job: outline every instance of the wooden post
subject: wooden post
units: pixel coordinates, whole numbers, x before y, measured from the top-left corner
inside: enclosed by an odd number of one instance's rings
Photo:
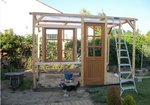
[[[37,50],[38,50],[38,61],[40,60],[40,36],[39,33],[38,33],[38,36],[37,36],[37,45],[38,45],[38,49]],[[39,29],[39,28],[38,28]],[[39,32],[39,31],[38,32]]]
[[[106,77],[107,73],[107,55],[108,57],[107,52],[108,51],[107,47],[108,49],[107,44],[107,39],[108,35],[107,26],[107,17],[105,17],[105,28],[104,32],[105,30],[104,34],[105,32],[104,38],[105,36],[104,40],[105,48],[104,55],[105,53],[104,60],[104,83],[105,85],[107,80],[106,79],[107,75]]]
[[[46,60],[46,29],[44,28],[42,28],[42,61],[45,62]]]
[[[135,33],[136,29],[136,21],[134,19],[133,24],[134,28],[133,29],[133,45],[132,58],[132,65],[133,75],[135,75],[135,50],[136,36],[136,31]]]
[[[74,49],[73,48],[74,54],[73,52],[74,56],[75,57],[73,57],[75,62],[76,60],[77,62],[77,28],[73,30],[74,32],[73,31],[74,35],[73,41]]]
[[[84,86],[84,80],[85,76],[84,71],[84,46],[85,48],[84,43],[84,20],[82,16],[81,19],[81,85]]]
[[[107,44],[107,71],[109,68],[108,64],[109,66],[109,62],[110,56],[109,58],[110,54],[110,35],[108,33]]]
[[[58,60],[59,62],[62,61],[62,49],[63,51],[62,46],[63,42],[62,37],[63,34],[64,36],[64,30],[62,29],[58,29],[58,38],[57,36],[58,40]]]
[[[35,40],[36,40],[35,35],[35,26],[34,28],[35,24],[35,18],[36,18],[34,14],[33,16],[33,21],[32,25],[33,23],[32,30],[32,45],[33,43],[32,52],[32,63],[33,77],[33,89],[37,88],[36,87],[36,79],[35,66],[35,43],[36,45]]]

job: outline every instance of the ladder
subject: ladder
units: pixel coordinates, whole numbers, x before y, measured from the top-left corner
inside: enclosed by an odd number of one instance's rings
[[[130,59],[127,45],[126,40],[124,33],[125,32],[121,29],[122,27],[120,19],[119,20],[119,25],[120,23],[119,30],[118,32],[115,28],[113,31],[115,39],[116,49],[117,54],[118,68],[119,79],[120,87],[120,97],[124,91],[127,90],[135,90],[136,94],[137,92],[136,86],[135,82],[134,75],[132,70],[131,63]],[[113,25],[114,23],[114,18],[113,20]]]

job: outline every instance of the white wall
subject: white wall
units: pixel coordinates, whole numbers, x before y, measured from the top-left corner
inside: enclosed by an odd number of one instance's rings
[[[0,3],[0,31],[2,32],[6,29],[13,28],[14,32],[19,35],[31,34],[32,32],[32,16],[28,14],[30,13],[28,12],[44,12],[55,13],[59,13],[59,12],[41,3],[36,0],[1,0]]]

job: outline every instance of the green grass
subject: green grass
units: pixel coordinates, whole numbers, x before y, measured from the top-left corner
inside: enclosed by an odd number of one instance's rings
[[[106,103],[107,97],[107,88],[109,87],[104,86],[106,87],[94,88],[90,88],[87,90],[91,95],[91,99],[94,101],[92,102],[99,103]]]
[[[135,99],[137,103],[137,105],[150,105],[150,79],[146,79],[144,80],[142,81],[144,82],[138,82],[136,83],[137,85],[138,94],[137,94],[133,91],[126,91],[123,95],[124,98],[126,95],[132,95]]]
[[[133,90],[129,91],[125,91],[122,96],[123,98],[128,95],[130,95],[134,97],[137,104],[138,105],[150,105],[150,79],[144,79],[143,82],[136,82],[138,93],[138,94],[134,91]],[[106,86],[103,87],[95,88],[88,89],[88,91],[91,95],[91,99],[96,103],[106,103],[107,95],[107,91],[108,87]]]

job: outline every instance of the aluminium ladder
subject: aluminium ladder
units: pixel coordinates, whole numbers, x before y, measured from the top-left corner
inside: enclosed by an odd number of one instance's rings
[[[119,77],[120,89],[120,95],[122,95],[122,93],[126,90],[135,90],[137,94],[136,84],[135,83],[134,75],[132,70],[131,63],[130,59],[127,45],[125,37],[124,32],[121,28],[122,27],[121,25],[121,21],[118,17],[120,26],[120,28],[118,32],[115,28],[113,31],[115,39],[116,49],[117,54],[118,68]],[[115,17],[113,20],[113,25],[114,23],[114,21]]]

